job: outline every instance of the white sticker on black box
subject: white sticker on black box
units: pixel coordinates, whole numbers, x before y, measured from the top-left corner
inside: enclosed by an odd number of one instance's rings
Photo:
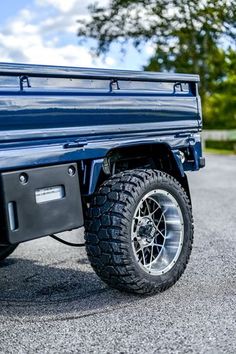
[[[64,198],[65,194],[65,191],[64,186],[60,185],[61,186],[56,186],[39,189],[38,188],[35,192],[36,202],[39,203],[50,202],[48,201],[58,200]]]

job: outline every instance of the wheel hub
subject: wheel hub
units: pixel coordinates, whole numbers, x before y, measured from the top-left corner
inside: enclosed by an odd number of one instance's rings
[[[156,229],[154,223],[152,219],[148,217],[143,217],[140,221],[138,225],[138,235],[141,239],[146,241],[149,243],[152,241],[154,236],[156,232]]]

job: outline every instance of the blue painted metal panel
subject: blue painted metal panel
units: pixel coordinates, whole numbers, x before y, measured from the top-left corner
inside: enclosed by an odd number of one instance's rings
[[[108,70],[36,66],[28,65],[0,64],[0,75],[10,75],[17,76],[24,75],[46,77],[65,77],[110,79],[146,81],[150,82],[150,91],[132,91],[117,90],[112,92],[93,90],[54,90],[30,88],[26,90],[19,90],[19,88],[8,90],[0,86],[0,170],[10,170],[24,167],[44,165],[89,159],[102,159],[111,149],[123,146],[156,143],[164,143],[173,149],[190,145],[189,137],[195,139],[194,135],[200,131],[201,121],[201,113],[198,108],[198,96],[194,92],[177,94],[151,92],[152,82],[156,81],[177,82],[175,81],[189,82],[195,85],[199,80],[198,76],[191,75],[150,73]],[[85,138],[88,144],[84,147],[76,147],[69,149],[65,149],[65,145],[76,140],[84,140]]]
[[[5,140],[12,140],[28,138],[36,136],[39,137],[68,135],[90,135],[120,133],[121,135],[125,133],[134,134],[147,132],[147,134],[171,130],[197,130],[199,125],[199,117],[196,105],[196,97],[172,97],[132,95],[110,94],[96,95],[82,94],[62,96],[55,94],[41,94],[36,92],[33,94],[17,94],[0,95],[0,141]]]

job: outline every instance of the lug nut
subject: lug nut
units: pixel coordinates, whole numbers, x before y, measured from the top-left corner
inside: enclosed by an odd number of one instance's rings
[[[19,179],[21,184],[26,184],[28,182],[28,178],[29,179],[27,174],[26,173],[22,173],[21,175],[20,173]]]
[[[74,166],[70,166],[68,169],[68,173],[70,176],[74,176],[76,171]]]

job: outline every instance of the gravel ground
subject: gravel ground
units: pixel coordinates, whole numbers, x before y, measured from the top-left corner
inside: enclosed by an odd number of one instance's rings
[[[163,293],[150,297],[143,297],[124,294],[106,287],[93,272],[89,265],[84,251],[64,246],[49,238],[45,238],[20,245],[13,255],[1,264],[0,273],[0,352],[5,353],[163,353],[236,353],[236,216],[236,157],[208,155],[206,169],[189,175],[195,219],[195,242],[190,262],[185,273],[175,286]],[[84,237],[81,230],[65,237],[73,240]]]

